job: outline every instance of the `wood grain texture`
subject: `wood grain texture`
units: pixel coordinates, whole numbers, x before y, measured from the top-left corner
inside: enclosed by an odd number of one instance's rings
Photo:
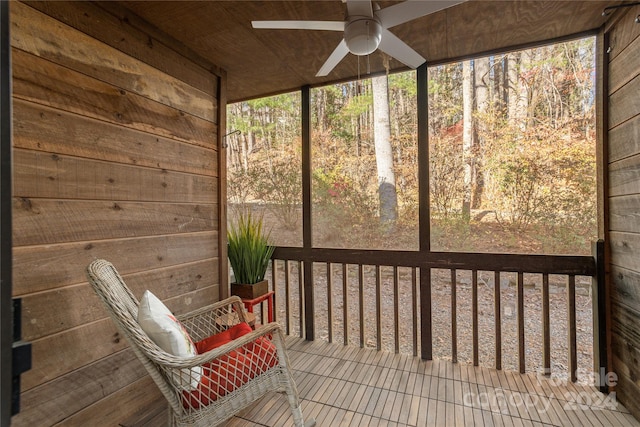
[[[215,106],[214,91],[204,92],[120,51],[21,3],[16,3],[11,10],[12,38],[11,43],[13,47],[74,70],[146,98],[213,123],[217,120]],[[73,43],[61,43],[60,40],[73,40]]]
[[[477,367],[440,360],[425,362],[407,356],[337,344],[320,343],[289,337],[287,341],[294,378],[298,385],[305,417],[314,417],[321,425],[376,426],[444,426],[455,425],[492,426],[594,426],[625,425],[630,427],[640,425],[621,405],[600,406],[595,404],[580,404],[580,399],[601,402],[605,397],[592,387],[563,382],[552,383],[535,373],[521,374]],[[273,394],[224,426],[245,426],[254,425],[277,426],[288,425],[288,408],[281,396]],[[342,416],[348,423],[340,424],[337,420]]]
[[[22,394],[21,405],[21,412],[12,419],[12,425],[19,427],[31,427],[46,422],[53,425],[74,413],[88,407],[105,396],[110,394],[148,375],[145,370],[132,351],[127,348],[70,373],[27,391]]]
[[[609,202],[611,211],[610,218],[610,230],[621,232],[637,232],[640,228],[640,194],[635,193],[630,195],[610,198]],[[636,185],[640,186],[640,181]]]
[[[638,25],[634,25],[634,20],[637,15],[640,14],[640,7],[638,6],[621,9],[616,12],[618,18],[614,26],[609,29],[609,46],[611,50],[609,54],[609,61],[614,61],[618,55],[622,54],[632,41],[640,36],[640,29]]]
[[[466,4],[464,8],[453,8],[446,11],[446,39],[439,42],[447,47],[447,56],[432,54],[426,57],[432,60],[463,57],[467,55],[503,49],[511,46],[526,45],[567,35],[566,28],[573,27],[575,23],[591,15],[592,29],[596,29],[603,18],[599,16],[602,9],[597,10],[581,2],[575,2],[573,8],[567,8],[560,2],[549,1],[527,2],[527,7],[523,8],[518,2],[489,2],[473,2]],[[484,14],[492,16],[509,16],[510,20],[500,20],[501,24],[498,30],[477,17]],[[421,37],[410,37],[415,43],[419,43]],[[437,46],[433,48],[442,51],[441,47]],[[544,21],[544,25],[535,24]]]
[[[640,92],[640,75],[636,75],[622,88],[609,96],[609,129],[619,125],[624,122],[633,118],[640,113],[640,97],[636,95]]]
[[[159,390],[153,381],[150,376],[145,376],[137,381],[109,395],[96,403],[69,417],[58,424],[61,427],[81,426],[104,427],[112,427],[115,420],[125,420],[136,414],[140,408],[145,408],[164,398]],[[167,418],[162,419],[165,423]],[[117,425],[121,425],[118,421]]]
[[[100,160],[117,163],[212,176],[218,176],[216,155],[214,150],[185,143],[121,126],[50,108],[33,103],[16,100],[14,104],[14,146],[19,148]]]
[[[635,76],[640,75],[640,57],[637,53],[640,49],[640,30],[638,36],[628,45],[620,51],[618,55],[611,59],[609,64],[610,68],[609,79],[609,92],[614,93],[626,84]],[[633,19],[632,16],[626,19]]]
[[[612,265],[610,274],[611,280],[611,302],[617,304],[621,307],[626,307],[630,309],[633,309],[640,306],[640,272],[627,269]]]
[[[612,266],[617,266],[629,269],[635,271],[640,271],[640,259],[637,255],[640,251],[640,234],[620,232],[610,232],[611,262]]]
[[[217,232],[200,232],[185,234],[124,239],[116,239],[27,247],[14,248],[14,296],[21,296],[29,293],[43,291],[85,282],[85,268],[93,259],[102,258],[110,260],[118,269],[121,274],[126,274],[210,259],[212,263],[217,262],[217,247],[213,239],[217,239]]]
[[[108,317],[102,303],[87,282],[62,288],[27,295],[22,299],[23,332],[23,340],[30,341]],[[209,261],[200,261],[194,263],[184,264],[126,275],[123,278],[136,297],[140,298],[145,290],[149,289],[162,300],[178,315],[209,304],[217,300],[217,265]]]
[[[23,392],[78,369],[93,362],[123,349],[128,345],[125,339],[117,329],[115,324],[109,317],[95,322],[91,323],[40,339],[32,341],[32,354],[33,360],[32,369],[21,376],[21,388]]]
[[[640,91],[640,60],[637,54],[640,43],[640,26],[633,21],[640,12],[640,5],[618,11],[619,16],[608,32],[609,46],[609,120],[608,147],[609,161],[609,217],[610,279],[607,341],[611,368],[619,377],[618,384],[615,388],[617,397],[636,417],[640,417],[640,405],[637,400],[640,393],[640,350],[640,296],[637,288],[640,283],[640,223],[638,219],[640,204],[639,186],[640,176],[640,103],[638,95]]]
[[[640,114],[636,114],[633,118],[621,124],[615,128],[610,130],[608,134],[608,149],[609,161],[612,162],[636,155],[640,153]]]
[[[609,165],[609,197],[624,196],[632,194],[638,194],[640,191],[640,155],[636,155],[617,161]]]
[[[31,7],[88,35],[185,83],[208,94],[216,95],[217,91],[217,80],[211,75],[221,72],[218,67],[187,50],[184,45],[180,44],[141,19],[120,6],[111,3],[85,2],[56,2],[24,1]]]
[[[620,374],[616,386],[616,392],[617,400],[627,409],[633,414],[640,413],[640,402],[637,398],[640,394],[640,384],[638,384],[638,380],[624,374]],[[628,419],[634,416],[629,414],[626,419],[614,418],[611,423],[612,425],[625,423],[623,421],[632,422],[632,421]],[[614,356],[614,365],[619,359]],[[636,351],[636,357],[638,356]]]
[[[632,406],[628,409],[638,409],[637,397],[640,392],[640,381],[636,374],[640,368],[640,346],[636,343],[640,342],[640,311],[629,309],[628,306],[623,307],[613,302],[612,307],[612,318],[615,323],[612,329],[612,339],[613,371],[618,375],[619,381],[616,387],[617,396],[623,404]]]
[[[213,231],[217,218],[217,205],[146,202],[66,200],[42,199],[21,197],[13,199],[13,242],[16,247],[82,241],[152,236],[209,231]]]
[[[59,110],[86,116],[110,123],[164,137],[177,139],[211,148],[215,147],[216,126],[211,122],[197,118],[179,110],[78,72],[61,66],[20,50],[13,49],[12,54],[14,78],[13,83],[13,94],[15,98],[34,102]]]
[[[358,58],[349,54],[329,76],[322,78],[315,77],[316,72],[341,39],[339,33],[310,31],[284,31],[252,30],[248,22],[255,19],[293,19],[344,20],[345,6],[340,2],[307,1],[275,1],[205,2],[148,2],[126,1],[117,5],[119,9],[129,8],[132,13],[114,12],[114,16],[131,25],[136,25],[132,15],[144,20],[201,56],[225,68],[229,74],[229,99],[235,101],[294,90],[308,84],[316,85],[358,78]],[[606,20],[601,14],[602,8],[610,3],[602,1],[524,1],[512,2],[474,1],[457,5],[448,10],[431,14],[394,27],[392,31],[430,62],[450,59],[450,55],[470,55],[512,46],[517,43],[528,44],[599,28]],[[372,73],[384,73],[384,58],[380,52],[374,52],[369,59]],[[179,51],[176,47],[155,36],[153,32],[146,30],[155,46],[159,42]],[[391,72],[407,68],[398,61],[390,60]],[[379,6],[384,7],[394,2],[382,2]],[[99,6],[110,11],[102,2]]]
[[[220,182],[218,178],[219,108],[218,77],[211,73],[216,67],[207,68],[157,34],[146,34],[152,27],[139,20],[132,24],[94,2],[34,2],[30,5],[18,2],[11,4],[14,126],[14,295],[23,297],[23,333],[33,344],[33,367],[22,379],[23,401],[30,399],[17,423],[24,425],[62,424],[70,425],[115,425],[114,412],[125,421],[160,396],[136,360],[121,358],[127,345],[86,281],[85,266],[95,258],[106,258],[114,263],[137,296],[149,288],[177,313],[184,313],[220,299],[218,258]]]
[[[32,351],[34,363],[31,370],[22,377],[22,391],[27,390],[68,373],[125,348],[129,344],[125,337],[121,334],[110,317],[103,317],[98,320],[88,322],[76,327],[32,341]],[[215,287],[209,287],[201,290],[176,296],[166,301],[168,307],[177,313],[191,311],[213,302]],[[148,287],[154,292],[160,287],[156,284],[152,284]],[[65,309],[64,305],[55,309],[60,310]]]
[[[194,203],[217,204],[217,178],[162,169],[120,164],[58,154],[15,148],[13,152],[14,197],[73,199]]]

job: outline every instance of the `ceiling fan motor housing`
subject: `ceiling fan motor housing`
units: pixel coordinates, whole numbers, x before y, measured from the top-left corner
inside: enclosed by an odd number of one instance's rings
[[[348,22],[344,31],[344,39],[350,52],[355,55],[361,56],[370,54],[378,48],[381,40],[382,27],[379,21],[374,17],[356,17]]]

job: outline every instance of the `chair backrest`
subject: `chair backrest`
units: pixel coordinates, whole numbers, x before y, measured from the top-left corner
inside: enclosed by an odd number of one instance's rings
[[[139,302],[127,286],[124,281],[115,268],[110,262],[99,259],[94,261],[88,266],[87,271],[91,284],[110,310],[115,312],[119,317],[130,317],[135,320],[137,317]]]
[[[153,354],[164,353],[148,336],[142,329],[137,321],[138,308],[139,302],[127,286],[122,278],[113,265],[105,260],[100,259],[92,261],[87,268],[87,275],[90,283],[104,304],[110,315],[118,327],[125,335],[129,341],[134,352],[165,396],[175,411],[179,411],[181,405],[167,377],[167,373],[155,362]]]

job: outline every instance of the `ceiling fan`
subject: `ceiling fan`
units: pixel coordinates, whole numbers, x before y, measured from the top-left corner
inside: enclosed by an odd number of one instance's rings
[[[347,8],[347,15],[345,21],[310,21],[292,20],[252,21],[253,28],[260,29],[292,29],[340,31],[344,33],[343,39],[338,45],[317,73],[316,77],[327,76],[341,60],[349,53],[359,56],[368,55],[378,49],[412,68],[416,68],[426,61],[421,55],[387,29],[395,26],[460,3],[466,0],[409,0],[381,9],[376,9],[372,0],[346,0]]]

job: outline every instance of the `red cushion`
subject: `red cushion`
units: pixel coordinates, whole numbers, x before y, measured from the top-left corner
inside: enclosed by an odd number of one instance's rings
[[[246,322],[242,322],[224,331],[204,339],[196,343],[195,344],[198,354],[202,354],[206,352],[221,346],[252,331],[251,327]]]
[[[203,366],[203,373],[197,389],[190,391],[183,391],[183,404],[185,408],[197,409],[207,405],[246,383],[251,379],[265,372],[270,368],[278,364],[277,349],[269,339],[261,337],[239,349],[233,351]],[[240,337],[247,332],[236,331],[231,334],[240,333]],[[213,336],[202,341],[212,340]]]

